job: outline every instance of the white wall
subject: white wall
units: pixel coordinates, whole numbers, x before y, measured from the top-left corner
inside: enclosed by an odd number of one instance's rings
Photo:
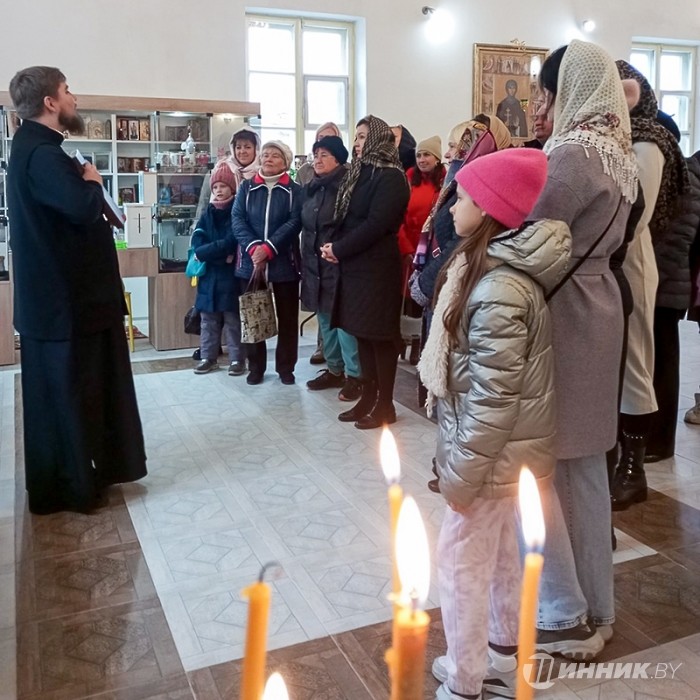
[[[471,116],[472,53],[474,43],[507,43],[515,37],[531,46],[555,48],[578,35],[578,22],[589,17],[595,19],[599,28],[589,38],[605,46],[616,57],[626,57],[633,36],[694,41],[700,40],[700,1],[687,0],[529,0],[525,2],[479,3],[460,0],[430,0],[431,4],[451,11],[456,29],[450,41],[438,47],[426,44],[423,33],[422,0],[259,0],[261,6],[289,12],[352,16],[365,19],[359,45],[366,45],[366,109],[392,122],[404,122],[419,140],[437,132],[444,139],[452,124]],[[16,69],[35,64],[59,65],[75,93],[222,99],[245,99],[245,3],[241,0],[201,0],[187,3],[176,0],[121,0],[117,4],[96,0],[32,0],[16,3],[4,15],[0,56],[0,89],[5,89]],[[362,86],[365,76],[357,76]]]

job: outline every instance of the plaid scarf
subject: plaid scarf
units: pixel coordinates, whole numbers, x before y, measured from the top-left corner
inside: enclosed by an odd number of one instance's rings
[[[663,235],[677,212],[681,195],[689,190],[689,181],[686,163],[678,144],[670,132],[656,121],[658,105],[654,92],[647,80],[640,72],[624,60],[618,60],[616,63],[621,79],[633,79],[639,84],[641,96],[638,103],[630,112],[632,142],[651,142],[656,144],[663,154],[664,162],[660,187],[653,214],[649,224],[652,240],[656,243]]]
[[[364,143],[361,156],[358,158],[353,148],[353,157],[347,175],[340,186],[336,201],[334,219],[338,224],[342,222],[347,214],[353,192],[360,176],[361,169],[365,164],[381,168],[398,168],[403,174],[403,168],[400,161],[393,132],[386,122],[372,115],[368,115],[363,121],[368,121],[368,135]]]

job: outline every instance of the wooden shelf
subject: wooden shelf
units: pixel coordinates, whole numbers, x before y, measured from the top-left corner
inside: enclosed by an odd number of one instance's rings
[[[13,316],[13,285],[9,280],[4,280],[0,282],[0,365],[7,365],[15,363],[15,345],[14,332],[12,320]]]

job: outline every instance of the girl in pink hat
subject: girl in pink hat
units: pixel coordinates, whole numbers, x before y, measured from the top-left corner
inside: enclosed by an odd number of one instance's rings
[[[433,323],[418,367],[431,403],[437,403],[439,428],[436,461],[439,489],[447,504],[437,551],[441,607],[448,653],[433,662],[433,675],[443,683],[436,696],[441,700],[452,698],[481,698],[482,689],[514,698],[521,568],[516,531],[516,496],[521,466],[529,465],[539,483],[550,481],[555,463],[554,446],[555,419],[554,378],[550,320],[544,294],[556,285],[568,264],[571,240],[567,225],[551,219],[524,224],[547,180],[547,156],[529,149],[510,149],[486,155],[465,165],[456,175],[458,201],[450,208],[460,242],[438,277]]]

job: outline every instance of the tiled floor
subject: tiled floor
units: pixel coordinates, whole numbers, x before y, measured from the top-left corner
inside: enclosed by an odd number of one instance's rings
[[[109,505],[93,515],[60,514],[36,518],[25,513],[21,474],[15,488],[15,452],[22,440],[15,396],[16,367],[0,373],[0,698],[25,698],[178,699],[236,698],[247,610],[239,591],[255,578],[262,564],[272,561],[273,602],[269,630],[270,666],[283,670],[294,700],[311,698],[364,699],[389,697],[384,654],[390,636],[388,511],[378,456],[378,431],[359,431],[335,418],[343,406],[332,392],[308,392],[303,384],[316,371],[307,362],[315,332],[310,328],[303,341],[296,386],[282,386],[271,370],[262,386],[252,387],[222,371],[199,377],[191,372],[190,350],[157,355],[141,340],[134,356],[134,372],[149,458],[147,479],[112,490]],[[639,658],[653,662],[682,661],[675,680],[559,680],[540,696],[550,698],[700,698],[700,427],[679,424],[677,457],[647,467],[652,492],[648,502],[615,517],[619,546],[615,556],[618,612],[615,636],[602,659]],[[403,364],[398,378],[399,418],[394,431],[402,456],[403,488],[417,498],[433,547],[444,507],[440,498],[424,487],[434,443],[434,427],[417,408],[411,368]],[[700,383],[700,340],[692,324],[683,323],[681,417]],[[434,610],[427,664],[445,645],[438,610]],[[426,698],[432,697],[436,684],[426,671]],[[428,607],[439,606],[434,585]]]

